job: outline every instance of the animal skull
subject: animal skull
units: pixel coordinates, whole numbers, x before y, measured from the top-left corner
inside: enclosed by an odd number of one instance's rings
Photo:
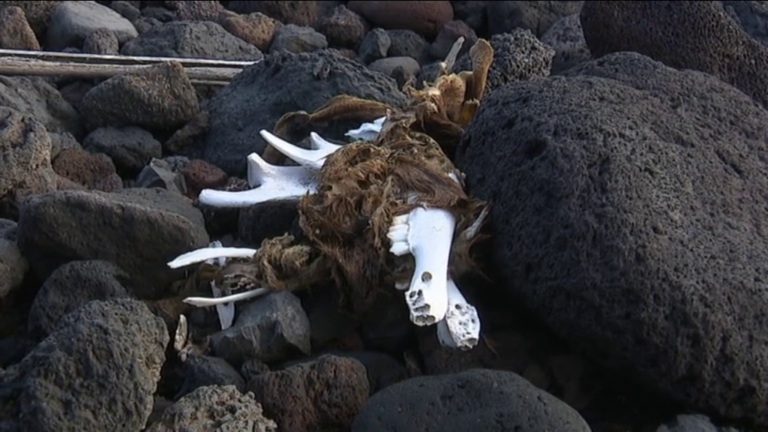
[[[390,253],[399,256],[412,253],[415,263],[415,272],[408,284],[395,284],[399,288],[404,287],[404,297],[409,308],[411,321],[420,326],[437,324],[439,339],[442,345],[455,348],[468,349],[474,347],[479,341],[480,323],[476,309],[467,302],[449,275],[448,268],[456,222],[452,214],[444,209],[419,206],[407,213],[393,217],[388,236],[391,242]],[[269,164],[255,153],[248,156],[248,183],[254,189],[238,192],[203,190],[198,198],[202,204],[218,207],[243,207],[274,200],[297,200],[304,195],[314,193],[316,186],[315,175],[322,167],[326,158],[341,147],[326,140],[314,133],[310,134],[311,150],[303,149],[287,142],[262,129],[261,135],[273,148],[299,164],[299,166],[277,166]],[[226,248],[218,245],[183,254],[167,264],[172,268],[218,259],[221,266],[230,258],[248,258],[254,256],[259,250],[244,248]],[[194,297],[185,299],[187,303],[200,307],[221,305],[261,296],[270,292],[269,288],[261,287],[250,291],[213,298]],[[353,136],[361,131],[367,133],[380,131],[385,118],[381,118],[350,132]],[[231,314],[227,309],[218,310],[224,327],[232,324],[230,319],[221,317]]]

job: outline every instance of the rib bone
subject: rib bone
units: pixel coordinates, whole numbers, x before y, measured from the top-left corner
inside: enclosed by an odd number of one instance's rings
[[[182,300],[186,303],[199,307],[213,306],[233,302],[259,297],[272,292],[272,290],[265,288],[258,288],[252,290],[217,298],[195,297],[189,297]]]
[[[206,261],[210,259],[221,258],[251,258],[257,251],[256,249],[227,247],[206,247],[183,254],[167,264],[170,268],[174,269]]]
[[[269,201],[286,200],[297,200],[307,193],[313,193],[316,188],[315,172],[303,166],[277,166],[268,163],[257,154],[253,153],[248,156],[248,182],[250,186],[256,188],[247,191],[233,192],[204,189],[199,196],[199,201],[204,204],[216,207],[245,207]]]
[[[439,341],[444,346],[466,350],[470,349],[477,345],[479,339],[481,324],[476,309],[468,303],[452,279],[447,279],[448,295],[448,309],[445,318],[438,323],[437,330]]]
[[[281,139],[265,130],[261,130],[260,134],[265,140],[270,145],[284,155],[300,165],[309,169],[316,170],[321,169],[327,157],[331,154],[338,150],[341,146],[333,144],[323,139],[317,141],[318,135],[314,134],[317,138],[311,138],[312,147],[318,147],[308,150],[297,146]]]
[[[388,236],[392,244],[390,251],[394,254],[401,255],[408,251],[414,256],[415,270],[405,297],[411,312],[411,321],[415,324],[421,326],[434,324],[444,318],[448,307],[448,290],[447,285],[448,265],[455,225],[455,217],[446,209],[418,207],[408,213],[407,221],[402,216],[394,218]]]

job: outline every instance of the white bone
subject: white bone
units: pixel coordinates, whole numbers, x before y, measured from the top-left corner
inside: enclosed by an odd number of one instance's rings
[[[310,145],[311,149],[316,150],[322,150],[334,152],[340,149],[343,146],[336,144],[332,143],[326,140],[316,133],[311,131],[310,136]]]
[[[225,330],[231,326],[234,320],[235,311],[235,307],[234,303],[216,304],[216,310],[222,330]],[[225,266],[228,260],[226,257],[218,257],[207,260],[206,263],[220,267]],[[215,281],[210,281],[209,284],[211,288],[213,297],[216,298],[222,297],[224,291],[218,288]],[[220,241],[213,241],[208,246],[212,248],[222,248],[223,246]]]
[[[483,209],[480,214],[472,223],[468,228],[464,230],[461,234],[464,239],[469,240],[473,239],[479,232],[489,213],[489,209],[486,205]]]
[[[248,156],[248,184],[256,189],[234,192],[206,189],[201,192],[198,199],[203,204],[218,207],[245,207],[269,201],[286,200],[297,200],[308,193],[313,193],[316,189],[315,172],[305,167],[299,166],[280,166],[272,165],[263,160],[258,154],[253,153]]]
[[[395,282],[395,288],[400,291],[403,291],[408,289],[410,285],[410,282],[408,281],[397,281],[399,282]]]
[[[409,212],[404,239],[402,230],[397,226],[392,227],[392,253],[400,252],[405,245],[414,257],[415,269],[409,288],[405,293],[406,302],[411,312],[410,317],[414,324],[421,326],[434,324],[444,318],[448,307],[448,291],[447,286],[448,264],[456,221],[452,213],[444,209],[418,207]]]
[[[383,124],[386,119],[386,116],[374,120],[372,123],[363,123],[359,128],[350,130],[344,134],[354,140],[365,141],[373,141],[377,139],[380,132],[381,132]]]
[[[235,304],[231,302],[229,303],[221,303],[215,305],[221,328],[222,331],[232,326],[235,314]],[[214,298],[223,298],[224,294],[223,290],[219,289],[216,285],[215,281],[211,281],[210,285],[212,292]]]
[[[300,165],[310,169],[317,170],[321,169],[327,157],[342,146],[330,146],[322,145],[321,148],[310,150],[304,149],[281,139],[265,130],[261,130],[260,134],[265,140],[269,144],[284,155]]]
[[[437,329],[438,339],[443,346],[465,350],[470,349],[477,345],[479,341],[481,325],[476,308],[468,303],[452,279],[447,279],[448,295],[448,309],[445,318],[438,323]]]
[[[189,333],[188,323],[185,315],[181,314],[180,316],[174,336],[174,341],[173,346],[176,352],[180,352],[187,344],[188,337]]]
[[[184,299],[183,302],[189,304],[199,307],[203,307],[212,306],[259,297],[272,292],[272,290],[265,288],[259,288],[239,293],[217,298],[195,297],[189,297]]]
[[[215,265],[222,267],[226,265],[227,259],[226,257],[218,257],[205,261],[210,264]],[[219,241],[218,240],[211,242],[209,245],[210,248],[223,248],[223,244]]]
[[[174,269],[193,264],[199,263],[216,258],[250,258],[258,251],[255,249],[245,248],[223,247],[219,248],[215,247],[208,247],[195,250],[181,255],[167,264],[170,268]]]

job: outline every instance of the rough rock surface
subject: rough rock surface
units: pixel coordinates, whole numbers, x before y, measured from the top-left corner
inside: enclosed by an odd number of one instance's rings
[[[132,56],[146,56],[192,58],[227,60],[254,61],[260,60],[263,56],[259,49],[226,31],[223,27],[216,23],[207,21],[196,22],[192,21],[176,21],[157,26],[125,44],[121,50],[122,54]]]
[[[563,17],[579,12],[582,7],[583,1],[535,1],[493,1],[487,2],[487,12],[488,30],[491,35],[510,32],[517,28],[530,30],[537,37],[541,36],[557,21]]]
[[[115,76],[101,83],[86,93],[79,106],[89,130],[110,126],[115,127],[137,126],[150,130],[167,130],[182,126],[194,117],[199,108],[196,93],[183,67],[179,63],[172,62],[155,65],[136,71]]]
[[[137,296],[150,297],[175,277],[165,264],[180,254],[207,245],[209,241],[200,212],[182,197],[161,189],[127,189],[121,192],[109,194],[97,192],[71,191],[56,192],[33,196],[22,208],[19,220],[18,235],[19,246],[30,262],[31,268],[44,278],[60,265],[73,260],[103,259],[114,263],[136,279]]]
[[[503,86],[509,82],[549,76],[555,52],[552,48],[538,40],[529,30],[516,29],[509,33],[495,35],[491,38],[490,43],[494,50],[494,59],[488,74],[486,89],[486,95]],[[453,72],[472,70],[471,61],[468,54],[458,59],[453,68]]]
[[[592,59],[591,53],[586,43],[581,26],[580,18],[578,14],[575,14],[562,18],[552,25],[549,29],[541,38],[541,42],[552,47],[555,51],[555,55],[552,61],[552,74],[556,74],[560,72],[576,65]]]
[[[130,286],[128,275],[113,264],[105,261],[95,260],[69,262],[56,269],[44,283],[36,295],[29,313],[27,329],[30,333],[46,335],[55,332],[60,319],[67,314],[93,300],[107,300],[115,298],[121,298],[129,296],[126,286]]]
[[[132,23],[113,10],[93,1],[63,1],[57,6],[50,18],[47,29],[46,47],[55,50],[60,50],[67,47],[73,47],[80,48],[88,35],[94,31],[103,29],[111,31],[122,44],[136,37],[138,33]]]
[[[764,402],[768,389],[768,348],[759,342],[768,338],[765,289],[768,234],[762,221],[768,218],[766,148],[768,112],[739,91],[709,75],[693,71],[678,71],[635,53],[617,53],[574,67],[561,77],[511,83],[486,98],[464,138],[457,157],[473,195],[494,201],[494,261],[505,284],[567,341],[591,357],[688,406],[734,418],[746,417],[768,425],[768,408]]]
[[[301,363],[279,371],[268,372],[257,376],[248,382],[248,390],[254,392],[256,399],[261,401],[266,415],[276,421],[280,430],[287,430],[297,432],[307,432],[319,430],[348,430],[354,418],[368,399],[369,385],[364,366],[358,360],[330,355],[324,355],[314,361]]]
[[[768,107],[768,76],[764,72],[768,67],[768,47],[753,38],[728,16],[719,2],[699,1],[678,2],[670,1],[632,1],[619,3],[607,1],[590,1],[585,3],[580,16],[585,40],[595,58],[614,52],[627,51],[638,52],[674,68],[698,70],[713,75],[738,88],[762,104]]]
[[[349,1],[346,6],[352,11],[359,14],[375,26],[387,29],[403,29],[415,31],[425,37],[434,38],[439,32],[443,25],[453,19],[453,9],[449,1],[400,1],[396,2],[378,1]]]
[[[0,386],[6,390],[0,396],[0,404],[6,408],[0,415],[0,420],[13,420],[20,430],[103,430],[133,432],[143,428],[153,406],[153,397],[165,357],[165,347],[169,340],[167,328],[161,319],[152,315],[145,305],[135,300],[123,299],[108,301],[93,301],[63,318],[56,330],[19,363],[4,371],[0,369]]]
[[[520,431],[554,431],[589,432],[590,428],[578,412],[550,394],[538,389],[522,377],[511,372],[474,369],[462,373],[412,378],[390,386],[372,396],[352,425],[352,432],[376,432],[417,430],[427,432],[454,432],[474,430],[493,432]]]
[[[261,406],[255,399],[253,393],[242,394],[235,386],[207,386],[199,388],[178,400],[175,404],[165,410],[159,422],[149,427],[148,432],[205,431],[217,430],[259,432],[277,432],[277,426],[274,421],[264,417]]]
[[[367,70],[364,66],[342,56],[333,50],[322,50],[304,54],[281,53],[269,54],[264,61],[248,67],[214,97],[205,107],[210,113],[210,127],[203,146],[201,158],[223,169],[230,175],[244,175],[246,170],[245,157],[252,152],[262,152],[266,144],[259,134],[261,129],[272,130],[277,120],[286,113],[299,110],[312,111],[318,108],[336,95],[345,94],[377,100],[401,107],[406,101],[405,97],[397,88],[393,80],[381,74]],[[335,131],[338,139],[348,129],[340,128]],[[334,134],[326,134],[330,140]]]

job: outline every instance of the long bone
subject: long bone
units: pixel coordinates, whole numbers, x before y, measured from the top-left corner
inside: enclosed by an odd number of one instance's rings
[[[400,256],[410,252],[414,256],[415,268],[409,287],[405,292],[405,298],[410,310],[410,318],[413,323],[420,326],[435,324],[446,316],[448,305],[448,291],[447,282],[450,253],[456,221],[452,213],[444,209],[417,207],[407,214],[394,217],[387,235],[392,244],[390,252]]]

